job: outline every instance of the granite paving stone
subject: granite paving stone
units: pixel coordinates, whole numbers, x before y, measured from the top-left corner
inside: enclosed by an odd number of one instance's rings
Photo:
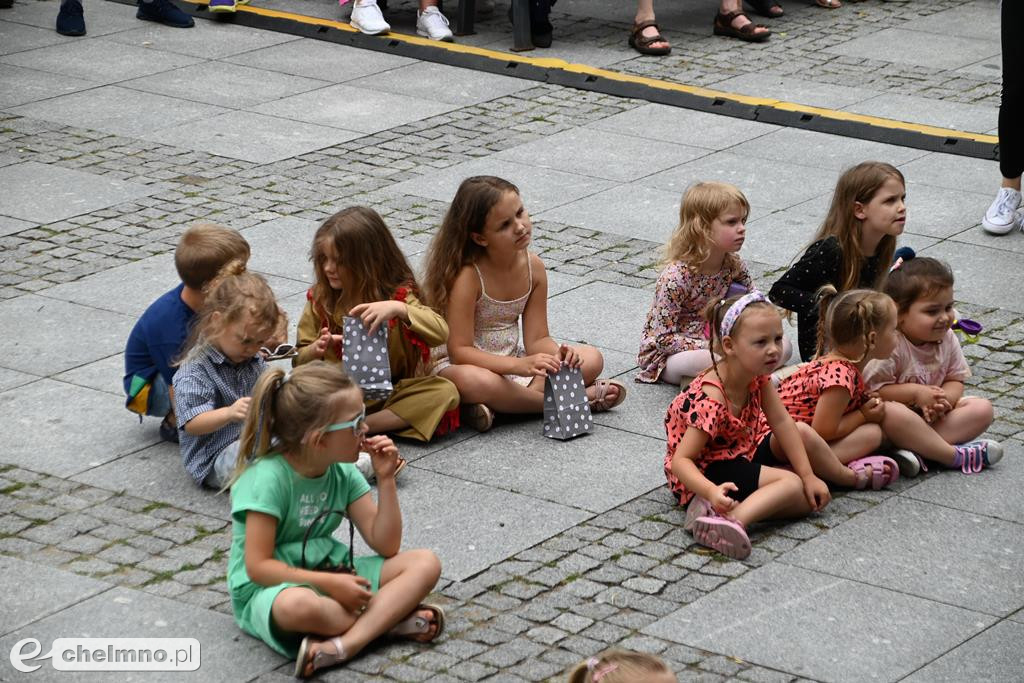
[[[1024,636],[1024,626],[1007,620],[996,624],[904,679],[910,683],[922,683],[926,681],[978,679],[1009,682],[1018,680],[1024,667],[1024,655],[1018,646]]]
[[[394,68],[415,63],[408,58],[375,51],[370,51],[309,39],[300,39],[221,58],[222,60],[267,70],[333,82],[340,82],[357,79],[365,75],[387,71]]]
[[[39,619],[108,590],[110,586],[106,583],[10,557],[0,556],[0,568],[7,584],[5,607],[0,618],[0,634],[8,634]]]
[[[106,84],[113,83],[145,75],[179,68],[199,62],[196,58],[174,53],[121,44],[105,38],[93,38],[86,41],[70,41],[55,45],[7,55],[0,57],[0,63],[36,69]]]

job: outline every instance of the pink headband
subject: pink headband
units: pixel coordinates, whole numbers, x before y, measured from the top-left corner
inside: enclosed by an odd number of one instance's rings
[[[729,335],[736,322],[743,311],[746,307],[753,303],[758,302],[768,301],[764,294],[756,290],[754,290],[749,293],[744,295],[731,305],[724,315],[720,324],[720,336],[724,338]]]
[[[592,657],[586,660],[587,669],[591,672],[591,679],[592,683],[598,683],[606,675],[616,670],[618,664],[610,663],[598,669],[599,659]]]

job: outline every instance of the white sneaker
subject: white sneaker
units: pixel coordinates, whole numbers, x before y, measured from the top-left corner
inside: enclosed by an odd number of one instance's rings
[[[417,12],[417,34],[438,41],[453,42],[453,34],[449,27],[449,22],[446,16],[440,12],[436,6],[429,6],[425,10]]]
[[[362,33],[369,35],[375,35],[388,32],[391,27],[385,20],[375,0],[357,0],[353,7],[350,18],[350,24]]]
[[[918,475],[921,470],[921,462],[917,455],[911,451],[906,449],[893,449],[889,454],[891,458],[897,462],[900,472],[903,477],[914,477]]]
[[[1014,214],[1020,206],[1022,197],[1021,192],[1011,188],[1003,187],[999,191],[995,199],[990,206],[982,221],[982,226],[984,230],[992,234],[1002,235],[1010,232],[1020,225]]]
[[[357,460],[354,464],[357,469],[364,477],[368,483],[372,483],[375,479],[375,473],[372,464],[372,460],[370,454],[366,452],[359,452]]]

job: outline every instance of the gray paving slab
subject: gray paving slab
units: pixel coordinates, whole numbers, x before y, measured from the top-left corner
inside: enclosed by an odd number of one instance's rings
[[[770,124],[731,118],[659,104],[650,103],[594,122],[589,127],[611,132],[678,144],[683,144],[716,150],[726,149],[748,140],[772,133],[777,127]],[[656,152],[659,147],[655,146],[651,150]]]
[[[67,39],[53,31],[7,21],[0,21],[0,54],[8,54],[60,43]],[[5,18],[10,13],[5,13]]]
[[[826,169],[829,176],[834,171],[841,171],[868,159],[883,161],[896,165],[907,162],[925,155],[925,151],[870,141],[837,136],[794,128],[782,128],[729,149],[732,153],[804,165],[811,165]]]
[[[119,587],[90,598],[0,640],[0,645],[7,653],[21,636],[37,638],[47,652],[53,639],[70,637],[197,638],[201,647],[201,665],[197,673],[184,674],[180,672],[147,672],[135,679],[151,681],[206,680],[249,679],[280,666],[285,660],[261,642],[241,633],[230,616],[139,591]],[[61,672],[59,679],[73,681],[102,681],[111,679],[110,672]],[[49,662],[40,671],[45,679],[51,670]],[[3,673],[11,672],[9,663],[5,660]],[[135,678],[121,673],[123,679]]]
[[[681,194],[687,187],[696,182],[714,180],[732,183],[743,192],[751,204],[775,210],[786,208],[833,190],[837,174],[833,175],[808,165],[800,165],[777,161],[753,158],[731,152],[719,152],[714,154],[651,176],[645,181],[657,189]]]
[[[442,560],[442,577],[454,580],[463,580],[590,517],[590,513],[533,496],[508,491],[506,487],[485,486],[467,480],[462,471],[452,476],[425,469],[420,458],[399,481],[399,497],[403,512],[403,548],[427,547],[433,549]],[[466,461],[464,452],[461,457],[463,471],[472,461]],[[475,462],[471,467],[483,469],[485,463]]]
[[[282,33],[245,27],[229,23],[219,23],[211,21],[198,21],[191,30],[169,30],[165,26],[140,21],[137,28],[112,34],[110,40],[129,45],[183,54],[206,59],[220,59],[276,45],[297,41],[296,37]]]
[[[548,293],[549,297],[574,289],[590,281],[590,279],[585,277],[579,277],[548,269],[547,271],[548,281]]]
[[[999,42],[991,37],[984,39],[946,35],[939,41],[930,33],[899,28],[888,28],[827,48],[826,52],[873,60],[883,53],[888,60],[898,63],[923,66],[941,69],[953,69],[973,62],[982,56],[991,56],[999,53]]]
[[[36,381],[41,378],[39,376],[6,368],[0,367],[0,392],[4,391],[26,384]]]
[[[319,225],[318,221],[284,216],[243,230],[242,234],[249,243],[252,253],[248,266],[252,271],[288,278],[292,280],[312,284],[313,280],[313,267],[308,256],[314,235]]]
[[[288,119],[364,133],[373,133],[420,120],[455,109],[455,105],[419,98],[358,88],[345,84],[340,84],[266,103],[253,108],[256,112]]]
[[[846,107],[845,110],[874,116],[971,132],[983,132],[998,126],[998,110],[990,106],[983,106],[954,102],[936,102],[926,97],[885,93]]]
[[[371,51],[310,39],[301,39],[223,58],[226,61],[262,69],[338,83],[416,63],[413,59],[385,53]]]
[[[1024,503],[1014,493],[1024,481],[1024,452],[1017,441],[1008,438],[1004,443],[1005,457],[990,470],[982,471],[983,476],[955,476],[955,471],[946,476],[931,477],[904,493],[907,497],[957,509],[975,515],[986,515],[1024,525]]]
[[[747,73],[715,82],[711,87],[717,90],[759,97],[764,97],[822,108],[842,108],[881,94],[880,92],[850,85],[817,82],[809,79],[772,73]]]
[[[44,298],[37,295],[27,295],[0,302],[0,329],[4,329],[5,347],[3,364],[8,368],[41,375],[57,373],[107,356],[123,344],[133,324],[132,318],[118,313],[98,310],[67,302]]]
[[[0,237],[24,231],[36,227],[37,223],[21,220],[7,216],[0,216]]]
[[[117,431],[130,434],[132,439],[139,440],[141,435],[155,444],[106,463],[85,469],[74,476],[72,480],[112,491],[124,491],[135,497],[162,503],[224,521],[230,521],[230,502],[228,496],[197,486],[184,469],[178,445],[160,440],[158,433],[158,419],[146,419],[141,425],[134,421],[118,427]]]
[[[931,683],[936,681],[979,680],[1010,683],[1019,681],[1024,670],[1024,650],[1019,646],[1024,640],[1024,625],[1010,621],[1005,621],[995,625],[904,679],[905,683]]]
[[[984,197],[983,203],[973,202],[969,208],[974,208],[975,222],[974,227],[963,230],[949,238],[953,242],[964,243],[1019,255],[1024,253],[1024,241],[1020,237],[1020,233],[1014,232],[1007,235],[992,235],[983,230],[980,225],[980,218],[984,213],[992,197],[981,195],[975,195],[975,197]]]
[[[929,247],[921,254],[946,261],[953,270],[956,282],[955,291],[957,300],[988,306],[999,307],[1018,312],[1024,311],[1024,302],[1015,297],[1009,297],[1007,283],[1016,282],[1020,272],[1020,254],[958,241],[948,240]]]
[[[488,101],[534,87],[533,82],[463,68],[428,62],[420,62],[350,81],[350,85],[378,91],[410,96],[464,106]]]
[[[61,302],[69,302],[120,313],[137,319],[153,301],[180,283],[175,267],[172,254],[159,254],[128,264],[100,272],[75,281],[55,286],[42,291],[39,295]]]
[[[179,54],[126,45],[103,38],[91,38],[82,42],[73,41],[0,57],[0,63],[16,65],[85,79],[105,84],[113,83],[141,76],[179,68],[202,61],[196,58]]]
[[[660,243],[665,242],[678,224],[679,206],[682,193],[651,188],[647,180],[634,183],[617,185],[607,190],[534,215],[535,220],[545,220]]]
[[[970,2],[924,17],[913,18],[903,24],[905,29],[930,33],[940,36],[953,36],[991,41],[996,41],[1000,33],[1000,14],[998,3],[983,0],[979,2]]]
[[[270,163],[338,144],[358,137],[358,133],[248,112],[233,112],[211,118],[153,132],[142,137],[146,139],[221,156],[258,163]]]
[[[0,575],[5,585],[5,608],[0,614],[0,636],[28,626],[29,624],[110,589],[110,585],[90,578],[38,565],[11,557],[0,556]]]
[[[79,78],[9,65],[5,65],[0,72],[0,107],[8,108],[96,87],[101,84]],[[4,38],[0,35],[0,46]],[[20,26],[28,31],[30,27]]]
[[[85,7],[85,15],[89,38],[114,33],[139,26],[143,23],[136,18],[136,8],[111,2],[90,2]],[[3,14],[4,20],[32,26],[53,31],[57,14],[59,10],[59,0],[28,0],[16,2],[13,8]],[[80,43],[84,39],[58,36],[63,43]]]
[[[781,557],[785,563],[891,589],[923,598],[999,616],[1005,616],[1024,606],[1024,577],[1014,569],[1016,564],[1012,558],[1024,551],[1024,535],[1020,525],[980,514],[899,497],[890,498],[825,534],[811,540]],[[951,473],[941,475],[961,478],[963,474]]]
[[[0,454],[0,462],[12,464],[61,477],[68,477],[144,447],[159,439],[155,425],[143,435],[131,426],[137,426],[137,417],[125,409],[123,401],[110,394],[47,379],[0,393],[0,432],[5,435],[6,446]],[[125,425],[123,430],[115,425]]]
[[[997,56],[985,59],[955,70],[951,73],[972,76],[977,76],[981,78],[1001,78],[1002,68],[1001,57]],[[990,132],[990,134],[998,134],[997,130]]]
[[[1000,176],[997,162],[938,153],[931,153],[899,166],[908,183],[921,183],[945,188],[984,194],[994,198],[999,187]],[[979,209],[979,221],[990,202],[985,202]]]
[[[788,266],[803,250],[809,244],[824,218],[826,211],[822,210],[818,202],[810,201],[789,208],[765,214],[753,213],[747,225],[747,231],[740,257],[777,266]]]
[[[662,170],[686,163],[707,154],[705,149],[670,143],[659,143],[656,155],[635,154],[638,149],[646,149],[649,143],[636,137],[586,128],[576,128],[500,152],[494,157],[537,167],[553,169],[621,182],[630,182]]]
[[[125,373],[123,353],[117,353],[106,358],[100,359],[52,376],[52,379],[108,393],[120,397],[124,397],[123,378]]]
[[[616,377],[628,385],[620,376],[638,367],[635,353],[628,353],[613,349],[595,346],[601,353],[604,361],[604,367],[599,376],[606,378]]]
[[[143,92],[120,86],[109,85],[34,102],[9,109],[12,113],[33,118],[130,137],[136,137],[152,131],[215,116],[230,111],[223,107],[191,101],[181,98]]]
[[[256,105],[327,86],[328,82],[222,62],[206,62],[127,81],[122,85],[132,89],[164,95],[180,99],[233,108],[250,108]]]
[[[908,232],[940,238],[947,238],[962,233],[968,229],[978,225],[992,197],[990,195],[938,187],[910,181],[907,188],[907,219],[906,228]],[[991,246],[996,246],[1001,243],[994,242]],[[981,233],[980,229],[975,232]]]
[[[896,681],[992,624],[994,617],[885,589],[877,576],[869,585],[776,563],[756,569],[641,630],[645,634],[718,653],[808,679],[824,681]]]
[[[1012,615],[1008,618],[1013,621],[1020,623],[1024,623],[1024,609],[1022,609]]]
[[[0,197],[0,214],[40,224],[44,224],[90,212],[161,191],[164,187],[159,184],[144,185],[107,176],[100,176],[83,171],[63,168],[32,161],[0,167],[0,185],[6,190]]]
[[[596,513],[603,512],[654,489],[664,481],[658,469],[650,466],[664,449],[660,441],[597,425],[592,433],[578,438],[586,442],[559,441],[542,436],[540,417],[515,424],[498,425],[488,433],[487,448],[482,452],[473,439],[416,460],[417,467],[485,485],[489,488],[512,492]],[[608,472],[616,472],[614,479],[607,476]]]
[[[590,176],[572,173],[489,157],[482,159],[476,159],[442,169],[393,185],[390,189],[396,192],[450,202],[464,178],[476,175],[495,175],[514,183],[520,190],[526,210],[533,215],[614,187],[615,183]]]
[[[627,386],[627,399],[615,409],[604,413],[595,414],[594,419],[597,424],[653,438],[665,442],[665,434],[664,418],[668,407],[680,390],[678,386],[661,383],[649,384],[634,381],[638,371],[632,370],[617,378]],[[651,469],[656,469],[664,455],[664,442],[660,450],[652,449],[644,455]]]
[[[640,336],[651,299],[650,292],[602,282],[593,282],[551,298],[548,307],[549,330],[559,339],[584,342],[634,355],[639,347]]]

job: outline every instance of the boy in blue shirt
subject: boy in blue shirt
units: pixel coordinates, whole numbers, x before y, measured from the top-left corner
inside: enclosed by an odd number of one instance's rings
[[[178,436],[173,407],[173,379],[179,354],[190,331],[191,322],[204,301],[203,289],[225,264],[234,260],[248,261],[251,248],[239,232],[215,224],[201,223],[191,227],[182,234],[175,251],[175,265],[182,283],[161,296],[149,306],[131,330],[124,353],[125,370],[124,381],[127,408],[142,415],[165,417],[160,427],[161,438],[177,443]]]

